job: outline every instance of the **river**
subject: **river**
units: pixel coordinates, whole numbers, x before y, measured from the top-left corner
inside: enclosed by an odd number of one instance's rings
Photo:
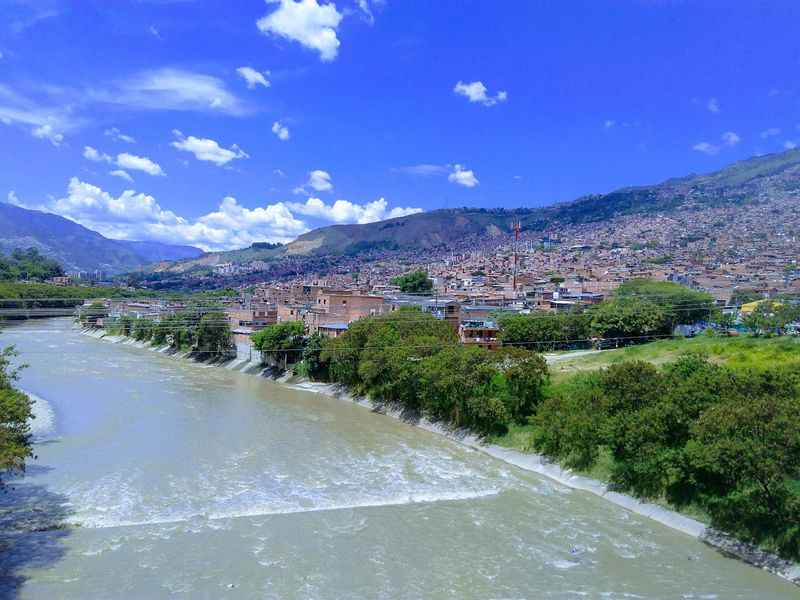
[[[725,557],[691,538],[583,492],[574,491],[433,434],[342,401],[221,368],[207,367],[147,350],[81,336],[67,319],[54,319],[7,326],[0,335],[0,345],[15,344],[28,368],[21,375],[20,386],[37,397],[36,460],[0,499],[0,597],[40,599],[158,599],[163,598],[354,599],[627,598],[757,600],[798,598],[798,589],[769,574]]]

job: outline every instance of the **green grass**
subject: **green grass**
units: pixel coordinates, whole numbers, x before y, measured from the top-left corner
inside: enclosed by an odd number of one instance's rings
[[[549,366],[554,383],[563,381],[573,374],[581,371],[601,369],[624,361],[641,360],[660,365],[674,360],[683,353],[693,351],[706,353],[711,361],[735,368],[756,368],[796,363],[800,366],[800,338],[787,336],[769,338],[745,336],[737,337],[715,337],[700,336],[693,338],[663,340],[616,350],[609,350],[593,354],[578,356],[574,359],[563,359]]]

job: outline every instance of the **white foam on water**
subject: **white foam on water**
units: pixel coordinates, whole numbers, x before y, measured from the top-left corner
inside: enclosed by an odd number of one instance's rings
[[[319,504],[314,506],[280,506],[270,505],[254,506],[244,510],[233,510],[183,516],[157,518],[141,521],[118,521],[98,516],[70,524],[88,528],[107,528],[178,524],[183,523],[201,523],[206,521],[317,512],[326,512],[366,508],[409,505],[470,500],[499,495],[500,489],[487,489],[474,491],[463,491],[444,493],[423,493],[402,495],[383,498],[366,498],[340,503]]]
[[[32,393],[25,390],[20,390],[24,393],[32,400],[32,418],[30,424],[30,430],[35,439],[39,439],[53,432],[55,428],[55,414],[50,404],[42,398]]]

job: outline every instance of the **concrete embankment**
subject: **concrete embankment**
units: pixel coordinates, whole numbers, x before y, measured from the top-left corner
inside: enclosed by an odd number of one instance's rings
[[[594,494],[632,512],[643,516],[707,543],[725,554],[766,570],[800,586],[800,565],[790,562],[706,527],[703,523],[674,511],[655,504],[644,502],[630,496],[609,490],[607,485],[599,481],[573,473],[537,454],[527,453],[495,445],[483,443],[477,436],[464,431],[451,429],[425,419],[411,418],[401,411],[381,403],[365,398],[356,398],[340,386],[293,379],[289,375],[278,376],[259,362],[243,356],[226,362],[206,363],[245,373],[267,377],[276,382],[298,389],[321,394],[341,400],[355,403],[376,412],[392,417],[442,436],[525,470],[547,477],[570,488]],[[83,333],[105,341],[124,344],[159,352],[169,352],[177,357],[189,358],[190,352],[178,353],[166,347],[157,347],[145,342],[137,342],[125,337],[108,335],[102,330],[84,330]]]

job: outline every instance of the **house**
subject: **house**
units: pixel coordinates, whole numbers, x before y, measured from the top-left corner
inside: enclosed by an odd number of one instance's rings
[[[459,336],[463,345],[473,345],[490,350],[493,350],[501,346],[498,338],[499,328],[493,320],[485,319],[471,319],[462,321],[459,327]]]
[[[325,323],[318,325],[318,333],[333,338],[337,338],[348,330],[348,323],[340,322],[335,322],[333,323]]]
[[[445,320],[458,332],[461,312],[460,310],[461,306],[454,297],[445,296],[416,296],[409,294],[398,294],[387,297],[387,301],[390,305],[390,311],[396,311],[403,307],[415,307],[434,316],[435,318]]]

